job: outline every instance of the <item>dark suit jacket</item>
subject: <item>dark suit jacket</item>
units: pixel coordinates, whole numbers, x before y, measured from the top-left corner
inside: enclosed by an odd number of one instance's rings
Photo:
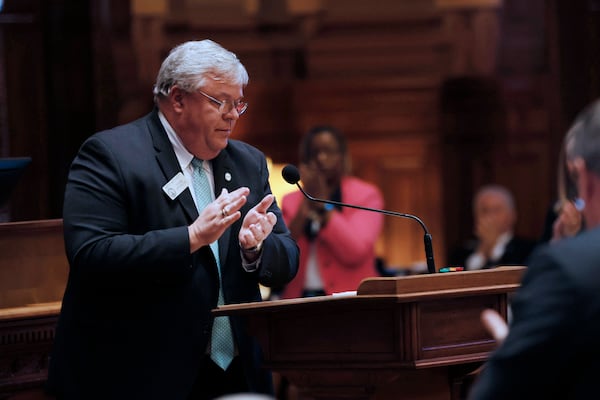
[[[64,199],[64,235],[70,270],[49,369],[49,388],[67,398],[80,399],[185,399],[197,375],[199,362],[206,350],[212,326],[211,309],[216,308],[219,288],[217,264],[208,245],[190,256],[188,227],[198,216],[190,191],[186,189],[173,201],[161,189],[181,169],[155,109],[151,114],[129,124],[96,134],[84,143],[71,167]],[[238,220],[218,241],[225,301],[229,303],[260,301],[259,284],[280,286],[290,281],[298,271],[298,249],[284,223],[280,210],[274,202],[270,209],[279,219],[272,233],[264,242],[261,267],[255,272],[247,272],[242,268],[238,237],[242,219]],[[270,191],[266,162],[263,153],[246,144],[232,140],[213,162],[216,194],[224,187],[231,191],[243,185],[250,188],[248,200],[242,211],[242,217]],[[251,390],[268,393],[271,389],[270,375],[260,368],[260,351],[254,339],[247,335],[245,321],[237,317],[231,317],[234,335]]]
[[[504,252],[500,259],[494,262],[488,262],[483,268],[491,268],[500,265],[525,265],[528,258],[536,245],[535,241],[514,236],[507,244]],[[472,240],[464,246],[454,250],[449,257],[448,264],[454,266],[461,266],[466,268],[466,261],[469,256],[476,251],[478,244],[476,240]]]
[[[470,400],[515,399],[592,399],[600,396],[600,266],[600,228],[589,231],[582,233],[576,237],[545,246],[533,254],[520,289],[516,293],[512,306],[513,318],[508,337],[487,363],[473,389]]]

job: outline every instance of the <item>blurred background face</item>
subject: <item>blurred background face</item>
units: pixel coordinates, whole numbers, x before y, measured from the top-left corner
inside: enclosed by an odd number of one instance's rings
[[[339,180],[343,174],[344,156],[341,151],[340,146],[335,137],[329,131],[324,131],[314,136],[310,145],[310,161],[309,159],[310,164],[325,176],[328,181]]]
[[[475,223],[484,222],[496,227],[497,231],[503,233],[512,230],[516,217],[514,210],[510,207],[506,200],[502,195],[491,192],[480,194],[477,200],[474,211]]]

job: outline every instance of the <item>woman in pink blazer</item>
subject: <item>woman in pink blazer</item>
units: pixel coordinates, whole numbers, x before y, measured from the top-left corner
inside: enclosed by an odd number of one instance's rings
[[[296,278],[286,286],[281,294],[281,298],[307,297],[356,290],[359,284],[364,278],[377,276],[375,265],[375,244],[382,229],[384,215],[368,211],[338,207],[310,201],[304,197],[299,190],[283,197],[282,202],[282,210],[284,219],[300,249],[300,267]],[[379,209],[383,208],[383,198],[379,189],[372,184],[348,175],[348,158],[346,141],[340,132],[331,126],[317,126],[308,131],[300,146],[300,171],[303,188],[314,197]]]

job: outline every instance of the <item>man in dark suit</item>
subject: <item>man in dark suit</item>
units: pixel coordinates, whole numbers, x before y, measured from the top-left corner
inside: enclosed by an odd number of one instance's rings
[[[230,139],[234,125],[247,108],[242,92],[248,81],[247,72],[235,55],[210,40],[187,42],[173,49],[161,66],[154,89],[156,108],[148,115],[129,124],[95,134],[83,144],[71,167],[64,202],[64,236],[70,271],[49,368],[49,391],[62,399],[211,399],[225,394],[240,392],[272,393],[270,373],[261,368],[260,348],[240,316],[213,318],[210,311],[221,304],[261,301],[259,284],[278,287],[289,282],[297,272],[299,252],[284,223],[269,186],[265,155],[250,145]]]
[[[533,254],[522,282],[512,304],[513,317],[506,337],[487,363],[475,384],[470,396],[470,400],[519,399],[585,399],[598,398],[600,394],[598,379],[600,372],[600,251],[598,245],[600,241],[600,102],[595,102],[578,117],[569,133],[573,135],[566,147],[568,168],[576,184],[579,196],[584,202],[583,216],[586,224],[586,230],[573,237],[560,240],[542,247]]]
[[[523,265],[535,246],[535,241],[515,236],[513,231],[517,217],[513,196],[505,187],[491,184],[482,187],[477,191],[473,202],[474,232],[477,240],[471,240],[463,246],[453,251],[449,257],[448,264],[463,267],[468,270],[486,269],[501,265]]]

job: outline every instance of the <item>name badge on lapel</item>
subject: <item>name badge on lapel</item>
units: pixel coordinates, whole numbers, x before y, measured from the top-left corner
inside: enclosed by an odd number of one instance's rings
[[[161,188],[167,195],[172,201],[180,195],[188,186],[188,183],[184,176],[182,172],[179,172],[166,184]]]

